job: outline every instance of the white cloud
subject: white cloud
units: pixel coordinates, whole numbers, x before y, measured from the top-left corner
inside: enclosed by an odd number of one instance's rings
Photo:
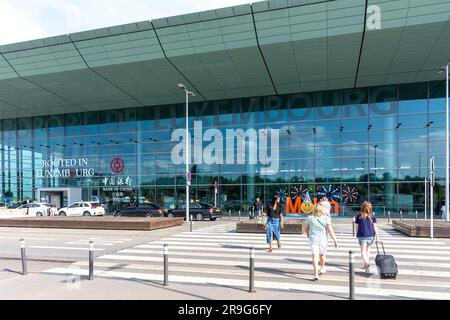
[[[2,31],[8,31],[0,33],[0,44],[4,44],[18,42],[76,32],[105,27],[172,16],[177,15],[208,10],[249,3],[248,0],[175,0],[168,1],[152,0],[58,0],[25,0],[21,1],[11,0],[0,0],[0,27]]]

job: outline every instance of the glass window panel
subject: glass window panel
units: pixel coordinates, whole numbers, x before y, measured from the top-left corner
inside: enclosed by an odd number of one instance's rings
[[[432,99],[441,98],[445,98],[446,94],[445,85],[445,80],[441,80],[437,81],[433,81],[429,82],[429,98]],[[431,107],[430,110],[431,112]]]
[[[429,102],[429,110],[430,114],[433,113],[445,113],[446,109],[446,107],[445,98],[439,98],[441,99],[435,98],[437,99],[430,99]]]
[[[445,127],[441,127],[437,128],[430,128],[428,131],[428,136],[430,141],[441,140],[445,140]]]
[[[66,114],[64,115],[65,133],[67,136],[71,136],[80,135],[81,133],[81,114],[79,113],[74,113],[70,114]]]
[[[48,131],[49,137],[56,137],[63,136],[64,134],[64,115],[50,115],[48,118]]]
[[[369,110],[370,116],[378,116],[395,115],[397,111],[398,105],[396,101],[397,99],[397,88],[394,84],[390,86],[386,86],[370,88],[369,105]]]
[[[370,133],[370,142],[373,143],[393,142],[397,141],[396,134],[397,136],[396,130],[382,130],[384,131],[378,130],[371,130]]]
[[[428,98],[428,83],[426,82],[419,82],[421,83],[416,83],[400,84],[399,87],[399,100],[424,100]]]
[[[296,94],[294,95],[289,95],[288,102],[289,108],[287,113],[289,119],[291,123],[301,121],[314,121],[314,109],[312,108],[313,104],[314,98],[312,94]],[[310,122],[305,123],[309,124]]]
[[[347,119],[343,120],[341,124],[344,132],[355,131],[366,131],[368,127],[368,118],[361,118],[359,119]]]
[[[426,141],[427,139],[427,129],[425,128],[422,128],[418,129],[411,129],[407,130],[403,129],[402,130],[398,130],[398,140],[401,141],[413,140],[422,141]]]
[[[367,155],[368,153],[368,145],[366,144],[343,144],[341,148],[343,157],[350,157]]]
[[[241,119],[247,123],[259,123],[263,122],[264,116],[264,100],[260,97],[250,98],[242,99],[241,104]]]
[[[398,121],[396,116],[389,116],[387,117],[378,117],[370,118],[369,121],[371,126],[371,130],[384,130],[395,129],[397,125]]]
[[[439,113],[431,114],[430,112],[429,117],[430,128],[431,127],[445,127],[446,125],[446,114],[444,113]]]
[[[339,176],[339,173],[341,165],[341,159],[339,158],[318,158],[315,163],[316,169],[317,170],[333,171],[337,171]]]
[[[315,106],[318,107],[322,107],[337,106],[341,105],[341,90],[331,90],[329,91],[316,92],[315,95]],[[321,115],[322,113],[320,112],[316,115]],[[317,119],[320,117],[316,117]]]
[[[338,132],[340,131],[340,127],[341,125],[339,120],[337,121],[335,120],[331,121],[327,121],[321,120],[323,121],[315,121],[314,124],[314,129],[315,127],[317,133],[332,132]]]
[[[427,111],[427,106],[428,102],[424,99],[425,100],[416,100],[400,101],[398,107],[399,111],[397,112],[402,115],[409,114],[422,113],[426,113]]]
[[[117,115],[118,129],[119,132],[127,132],[136,131],[136,109],[134,108],[131,108],[127,109],[122,109],[117,111]]]
[[[382,212],[387,214],[387,211],[390,211],[393,215],[397,210],[397,185],[394,183],[387,182],[383,183],[372,183],[370,186],[370,200],[375,208],[379,208],[376,211],[377,217]]]
[[[316,145],[332,145],[336,146],[340,144],[341,142],[341,134],[339,133],[335,133],[321,134],[317,133],[316,136]]]
[[[427,115],[425,114],[416,114],[418,115],[410,116],[399,116],[398,121],[400,123],[401,123],[400,129],[407,128],[422,128],[426,126],[427,122]]]
[[[82,114],[82,132],[83,134],[96,135],[99,133],[98,130],[98,113],[96,112],[88,112]]]
[[[342,136],[342,143],[345,144],[365,143],[369,142],[368,141],[368,131],[366,130],[367,131],[351,132],[343,131]]]

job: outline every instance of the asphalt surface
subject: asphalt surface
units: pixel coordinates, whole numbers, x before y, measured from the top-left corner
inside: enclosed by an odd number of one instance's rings
[[[189,232],[189,224],[171,228],[152,231],[130,231],[49,229],[0,228],[0,287],[0,299],[235,299],[265,299],[270,296],[280,299],[346,299],[348,295],[348,249],[356,252],[356,287],[357,299],[450,299],[449,269],[450,265],[450,243],[448,239],[416,239],[407,237],[393,230],[390,226],[380,219],[379,223],[386,246],[398,261],[400,273],[397,280],[380,280],[376,270],[366,273],[362,271],[356,240],[352,236],[352,221],[336,219],[335,230],[342,246],[337,250],[329,248],[328,273],[318,282],[312,281],[309,249],[305,235],[282,235],[283,248],[268,255],[263,234],[236,234],[234,229],[237,218],[214,221],[194,222],[193,233]],[[248,248],[252,244],[256,249],[256,293],[248,294]],[[162,287],[162,246],[168,242],[170,253],[170,287]],[[87,281],[88,240],[93,240],[95,244],[95,281]],[[21,276],[21,267],[19,241],[20,237],[26,239],[29,275]]]

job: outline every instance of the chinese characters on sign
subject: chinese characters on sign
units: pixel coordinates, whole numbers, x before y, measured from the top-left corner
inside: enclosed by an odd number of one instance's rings
[[[104,177],[102,181],[102,182],[105,187],[109,186],[113,187],[130,186],[132,185],[132,179],[129,177],[123,178],[125,177]]]

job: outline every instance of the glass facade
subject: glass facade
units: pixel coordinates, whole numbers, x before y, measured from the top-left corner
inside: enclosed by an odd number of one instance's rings
[[[303,200],[307,191],[312,199],[325,193],[337,202],[339,215],[348,215],[365,200],[370,200],[381,214],[390,211],[413,215],[416,209],[423,215],[424,207],[424,179],[429,175],[429,156],[435,156],[437,179],[435,191],[436,214],[444,196],[445,160],[445,83],[441,81],[387,86],[193,103],[189,105],[189,122],[191,138],[191,198],[214,203],[214,181],[218,182],[217,204],[230,211],[246,211],[257,195],[267,202],[276,193],[282,194],[284,201],[293,200],[300,194]],[[126,205],[130,201],[152,201],[169,208],[185,199],[185,163],[174,164],[171,153],[180,141],[172,141],[172,132],[185,126],[185,105],[181,104],[80,113],[1,120],[1,189],[3,197],[19,201],[28,199],[39,200],[40,189],[80,188],[83,201],[98,197],[111,210],[116,206]],[[224,151],[245,159],[237,164],[196,162],[194,158],[199,146],[203,151],[213,141],[225,139],[227,129],[253,129],[260,134],[266,128],[279,129],[279,166],[275,173],[267,175],[261,174],[261,163],[248,162],[253,156],[245,145]],[[194,132],[194,121],[202,121],[203,130],[199,135]],[[201,134],[209,129],[216,129],[216,136],[206,137]]]

